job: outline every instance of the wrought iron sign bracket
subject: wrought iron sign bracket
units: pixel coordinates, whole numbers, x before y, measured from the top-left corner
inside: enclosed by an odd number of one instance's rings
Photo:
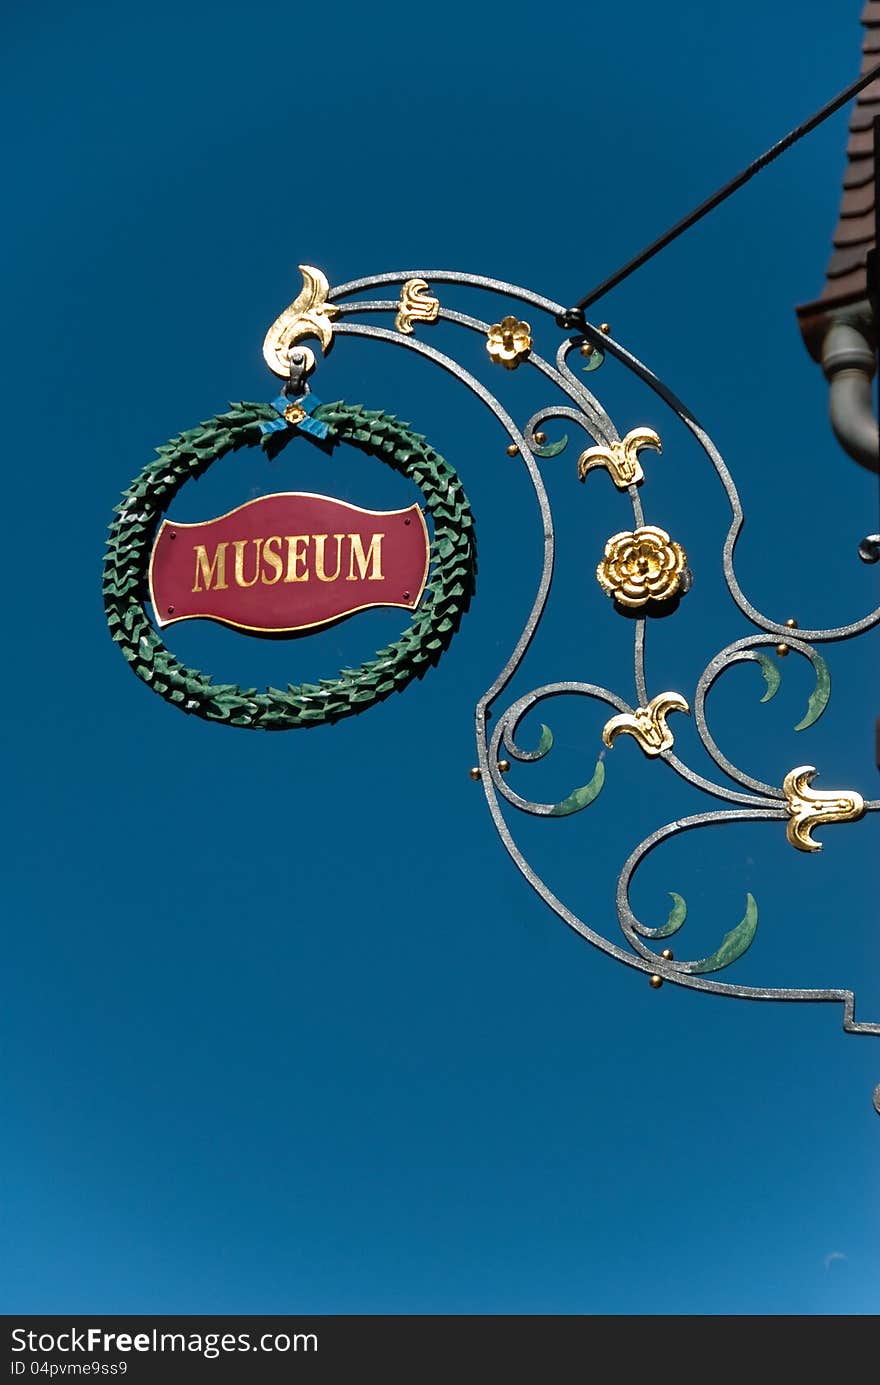
[[[602,325],[533,291],[492,278],[444,270],[410,270],[365,277],[331,288],[321,271],[303,265],[303,290],[267,332],[263,355],[272,372],[287,380],[285,395],[273,404],[242,404],[165,444],[124,495],[108,543],[104,588],[110,629],[136,674],[184,711],[247,729],[299,729],[359,712],[421,676],[449,644],[472,597],[476,569],[473,517],[458,476],[421,436],[384,413],[346,404],[323,405],[304,391],[314,353],[300,343],[311,338],[325,353],[335,338],[361,339],[406,349],[451,375],[491,412],[506,436],[508,455],[519,458],[532,487],[543,541],[543,558],[532,602],[510,656],[475,704],[475,768],[498,837],[523,877],[563,923],[608,955],[645,975],[656,990],[666,983],[746,1000],[838,1002],[847,1033],[880,1034],[880,1022],[857,1018],[853,990],[757,986],[725,978],[758,936],[758,907],[750,894],[742,918],[706,956],[689,958],[678,952],[688,908],[677,894],[666,920],[645,921],[631,907],[631,883],[646,857],[673,836],[731,823],[766,822],[779,834],[782,850],[820,851],[827,826],[853,823],[880,806],[853,787],[828,787],[814,764],[795,764],[779,784],[766,782],[731,761],[716,742],[706,716],[706,695],[727,669],[744,662],[757,665],[766,683],[765,702],[776,694],[782,674],[772,655],[796,654],[811,665],[815,686],[799,731],[808,729],[824,713],[830,694],[830,670],[816,647],[859,636],[880,624],[880,607],[834,629],[805,629],[766,617],[747,599],[733,562],[744,515],[733,477],[708,433],[668,387]],[[147,610],[147,572],[159,561],[162,515],[182,484],[232,448],[254,444],[266,432],[281,446],[322,428],[328,446],[344,440],[401,471],[421,488],[434,528],[426,587],[415,602],[380,600],[412,610],[410,629],[371,663],[316,686],[295,685],[263,692],[213,684],[206,676],[183,667],[162,644]],[[608,355],[640,382],[689,430],[723,489],[731,514],[720,562],[730,598],[755,631],[722,647],[691,688],[652,687],[645,667],[650,615],[686,601],[692,577],[688,555],[678,537],[653,522],[650,504],[662,436],[645,426],[622,435],[590,384]],[[608,620],[627,615],[634,636],[632,689],[607,688],[578,678],[541,685],[509,702],[507,690],[522,663],[547,606],[554,568],[555,528],[540,463],[564,452],[568,437],[548,442],[546,427],[555,422],[580,431],[585,445],[572,468],[572,483],[615,488],[627,515],[597,557],[596,580],[608,599]],[[663,824],[634,846],[619,873],[615,900],[617,935],[601,935],[563,902],[529,862],[512,825],[520,814],[558,819],[587,810],[603,790],[607,760],[621,736],[636,740],[654,773],[670,772],[726,806]],[[527,714],[560,696],[601,703],[607,711],[593,777],[557,802],[537,802],[516,791],[509,776],[511,764],[527,766],[550,754],[554,735],[544,724],[535,745],[524,746],[517,736]],[[264,600],[258,571],[268,590],[284,594],[288,614],[303,597],[294,556],[282,581],[279,546],[262,537],[224,540],[224,552],[255,555],[255,595],[220,593],[231,603]],[[499,369],[536,371],[555,398],[520,426],[487,384]],[[431,327],[439,321],[483,339],[485,368],[478,376],[430,342]],[[710,778],[687,764],[677,751],[675,727],[688,716],[717,772]],[[444,288],[501,298],[509,307],[496,321],[444,305]],[[204,546],[204,570],[217,576],[220,550]],[[536,349],[538,338],[556,343],[547,358]],[[578,375],[568,358],[581,352]]]

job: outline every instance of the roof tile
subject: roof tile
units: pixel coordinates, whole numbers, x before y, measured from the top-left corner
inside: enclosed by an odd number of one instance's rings
[[[833,237],[833,244],[838,247],[849,246],[860,244],[872,245],[876,227],[875,216],[873,210],[860,217],[841,218]]]
[[[848,157],[857,157],[873,153],[873,129],[862,130],[850,134],[846,150]]]
[[[871,102],[859,103],[854,110],[849,122],[849,130],[854,133],[872,129],[875,118],[880,114],[880,97]]]
[[[837,279],[828,281],[820,301],[825,302],[832,298],[836,304],[864,299],[864,265],[858,267]]]
[[[860,216],[869,211],[873,211],[875,204],[875,190],[873,177],[859,187],[845,189],[844,195],[841,205],[841,219],[847,219]]]
[[[873,156],[863,156],[851,160],[848,164],[844,177],[843,184],[845,189],[859,188],[868,183],[874,184]]]

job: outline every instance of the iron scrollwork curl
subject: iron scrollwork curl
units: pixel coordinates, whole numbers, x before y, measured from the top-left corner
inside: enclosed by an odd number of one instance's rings
[[[817,848],[811,829],[819,822],[846,821],[880,808],[880,800],[866,801],[853,790],[813,790],[814,766],[796,766],[779,786],[764,781],[733,764],[708,729],[706,697],[721,675],[737,663],[757,663],[765,682],[764,702],[775,696],[782,675],[767,648],[780,645],[810,662],[816,683],[796,732],[808,729],[826,709],[830,691],[829,667],[814,646],[858,636],[880,623],[880,606],[849,624],[826,629],[793,629],[762,614],[746,597],[735,573],[734,555],[745,517],[731,473],[708,434],[675,394],[603,328],[587,323],[559,343],[552,363],[535,352],[531,328],[494,351],[507,369],[535,369],[562,397],[531,415],[522,431],[483,381],[422,338],[432,330],[418,322],[418,332],[358,322],[360,315],[384,314],[393,319],[406,305],[406,285],[419,282],[421,296],[431,295],[431,322],[443,321],[491,339],[504,324],[467,315],[444,305],[442,286],[491,294],[544,315],[553,331],[563,316],[562,306],[532,291],[499,280],[449,271],[418,269],[354,280],[330,291],[336,336],[359,336],[406,347],[449,372],[487,406],[507,433],[509,454],[520,457],[535,493],[543,534],[543,562],[532,607],[509,658],[474,708],[479,776],[496,830],[514,863],[542,899],[574,931],[614,958],[648,975],[657,986],[664,981],[738,998],[841,1003],[846,1032],[880,1034],[880,1023],[857,1020],[852,990],[752,986],[716,978],[742,957],[756,936],[759,908],[749,893],[742,918],[707,956],[688,961],[653,947],[679,933],[687,918],[686,902],[675,894],[665,923],[642,923],[632,910],[629,891],[634,875],[647,856],[675,835],[738,822],[785,823],[789,843],[806,851]],[[735,807],[698,814],[660,826],[634,849],[618,874],[615,915],[626,947],[592,928],[553,893],[517,845],[501,805],[538,817],[566,816],[588,809],[601,791],[606,771],[602,751],[590,777],[557,802],[536,802],[514,791],[504,773],[504,757],[524,766],[543,759],[553,747],[553,734],[543,722],[536,745],[526,749],[516,737],[527,713],[557,695],[587,698],[612,710],[603,730],[606,748],[622,733],[632,734],[651,761],[659,760],[693,787]],[[656,528],[646,519],[641,488],[653,479],[662,444],[654,430],[638,428],[621,437],[591,387],[597,371],[610,356],[650,389],[689,430],[719,479],[732,513],[722,550],[722,571],[733,602],[754,628],[753,634],[729,644],[710,660],[689,696],[677,689],[649,689],[645,663],[647,622],[641,605],[687,591],[686,567],[666,534],[679,582],[665,591],[650,563],[668,561]],[[572,425],[587,439],[576,471],[587,486],[608,482],[627,494],[634,528],[615,537],[628,539],[624,563],[638,593],[639,563],[644,564],[645,602],[631,597],[635,696],[632,706],[619,693],[582,680],[541,685],[499,711],[495,707],[521,665],[544,612],[553,576],[555,537],[552,513],[538,462],[559,456],[568,446]],[[721,773],[721,783],[708,778],[678,757],[668,719],[671,711],[692,717],[702,749]],[[393,285],[405,297],[357,300],[356,295]],[[549,423],[563,424],[567,431],[549,441],[543,428]],[[586,362],[578,372],[569,361],[576,350]],[[497,368],[488,352],[487,373]],[[611,575],[604,588],[616,594]]]

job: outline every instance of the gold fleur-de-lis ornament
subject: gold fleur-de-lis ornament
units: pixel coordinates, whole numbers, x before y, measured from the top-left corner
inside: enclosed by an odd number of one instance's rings
[[[668,691],[656,695],[645,707],[638,707],[631,713],[622,713],[610,718],[603,728],[603,742],[610,748],[618,734],[628,734],[634,737],[647,756],[654,757],[671,748],[674,742],[674,736],[667,723],[667,717],[673,711],[689,713],[690,709],[686,699],[678,692]]]
[[[595,446],[582,452],[577,463],[579,479],[583,482],[590,470],[603,466],[609,473],[618,489],[626,489],[630,486],[641,482],[644,478],[644,472],[638,456],[641,449],[650,448],[661,454],[662,446],[659,436],[651,428],[643,427],[632,430],[622,439],[607,446]]]
[[[784,777],[783,788],[788,804],[789,818],[786,828],[787,839],[794,848],[807,852],[822,850],[822,844],[814,839],[811,834],[815,827],[823,823],[854,821],[861,817],[865,810],[864,800],[858,792],[849,790],[823,791],[811,789],[811,782],[818,772],[814,766],[800,766],[791,771]]]

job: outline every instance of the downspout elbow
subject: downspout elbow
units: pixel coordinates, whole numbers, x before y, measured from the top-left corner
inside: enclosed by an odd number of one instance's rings
[[[861,465],[874,472],[880,471],[880,429],[874,412],[872,383],[876,364],[874,349],[862,331],[850,321],[838,321],[831,326],[824,340],[822,352],[822,366],[830,385],[830,412],[832,428],[837,439],[848,455]]]

